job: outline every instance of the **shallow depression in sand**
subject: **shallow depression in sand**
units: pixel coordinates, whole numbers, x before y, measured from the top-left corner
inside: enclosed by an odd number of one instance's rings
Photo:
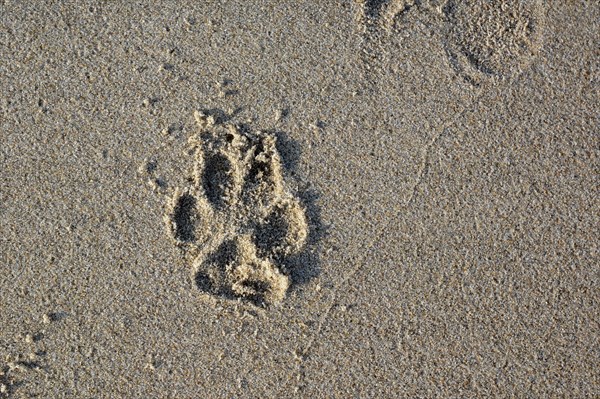
[[[467,74],[476,73],[501,77],[508,77],[526,68],[535,56],[540,47],[543,23],[543,16],[542,7],[539,0],[510,0],[493,2],[485,0],[481,0],[465,2],[451,0],[446,3],[443,10],[448,22],[448,50],[455,67]]]

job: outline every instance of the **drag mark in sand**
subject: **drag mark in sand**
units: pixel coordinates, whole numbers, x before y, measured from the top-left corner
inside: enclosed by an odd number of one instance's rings
[[[325,327],[333,309],[336,305],[336,300],[339,292],[363,267],[370,250],[378,243],[385,238],[390,226],[398,222],[398,218],[403,216],[397,216],[389,219],[372,238],[367,242],[362,250],[362,256],[355,262],[355,266],[347,273],[343,277],[339,283],[331,291],[329,303],[319,318],[315,330],[309,335],[307,344],[302,348],[296,351],[296,355],[301,361],[299,367],[299,375],[305,375],[302,371],[304,367],[304,363],[323,328]],[[428,169],[431,149],[436,146],[443,135],[447,133],[449,128],[457,122],[469,109],[464,109],[456,114],[439,128],[437,134],[422,148],[422,161],[415,182],[412,187],[410,195],[406,200],[403,206],[405,209],[409,207],[417,196],[418,190]],[[293,377],[291,375],[286,382],[281,385],[278,395],[287,387]],[[475,104],[481,96],[481,91],[474,100]],[[403,212],[397,212],[396,215],[403,215]]]
[[[248,128],[233,124],[218,122],[214,117],[197,112],[195,116],[200,130],[199,134],[190,139],[194,161],[194,168],[189,186],[175,191],[170,201],[166,220],[176,243],[184,249],[192,264],[193,276],[196,287],[204,294],[223,298],[244,300],[257,305],[270,305],[282,301],[291,283],[286,259],[302,251],[307,240],[309,230],[305,210],[298,197],[284,180],[281,160],[276,147],[276,136],[263,132],[252,132]]]

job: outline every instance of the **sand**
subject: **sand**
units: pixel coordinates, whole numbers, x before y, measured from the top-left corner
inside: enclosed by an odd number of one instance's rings
[[[599,129],[598,100],[600,8],[595,2],[403,0],[165,2],[142,5],[123,2],[26,2],[3,0],[0,11],[0,398],[204,398],[600,397],[599,317]]]

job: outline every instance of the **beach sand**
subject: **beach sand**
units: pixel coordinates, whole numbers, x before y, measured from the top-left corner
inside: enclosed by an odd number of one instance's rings
[[[149,6],[122,2],[28,2],[2,0],[0,8],[0,398],[202,398],[600,397],[599,115],[598,106],[600,7],[595,2],[396,0],[166,2]]]

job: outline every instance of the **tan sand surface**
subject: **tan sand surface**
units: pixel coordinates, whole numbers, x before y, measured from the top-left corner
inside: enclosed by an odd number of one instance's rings
[[[201,398],[600,397],[600,239],[600,140],[598,107],[600,7],[595,1],[488,0],[184,1],[146,3],[0,0],[0,398]]]

